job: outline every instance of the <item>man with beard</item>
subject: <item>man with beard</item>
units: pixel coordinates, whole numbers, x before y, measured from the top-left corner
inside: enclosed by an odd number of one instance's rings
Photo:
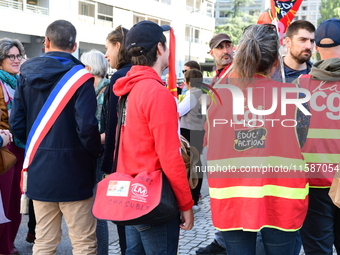
[[[310,61],[311,56],[314,45],[314,36],[315,28],[313,24],[308,21],[304,20],[297,20],[290,24],[290,25],[287,29],[285,40],[288,51],[286,55],[283,59],[284,65],[284,71],[286,79],[286,82],[291,82],[302,74],[307,74],[311,71],[312,64]]]
[[[223,33],[221,33],[216,35],[210,40],[209,45],[211,50],[208,52],[214,59],[216,67],[216,74],[212,81],[211,85],[213,86],[218,80],[220,78],[221,78],[231,65],[233,58],[233,48],[232,43],[230,38],[227,34]]]
[[[338,101],[331,100],[339,97],[340,79],[340,19],[332,18],[322,22],[315,32],[315,37],[316,49],[320,55],[321,60],[313,64],[311,71],[308,75],[301,76],[297,81],[301,87],[309,90],[313,94],[310,103],[311,120],[306,143],[302,150],[304,157],[309,168],[309,205],[307,215],[302,228],[300,231],[304,249],[305,255],[324,255],[333,254],[333,245],[335,246],[337,254],[340,254],[340,209],[334,205],[329,195],[330,187],[334,178],[339,170],[339,160],[340,142],[338,133],[340,128],[339,115],[339,111],[332,105],[338,105]]]

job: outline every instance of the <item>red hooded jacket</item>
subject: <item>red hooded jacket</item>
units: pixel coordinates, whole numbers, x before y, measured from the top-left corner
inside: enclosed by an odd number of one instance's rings
[[[118,159],[117,172],[121,172],[132,175],[136,175],[140,172],[147,170],[151,172],[160,169],[165,173],[174,192],[180,210],[184,211],[188,210],[193,206],[193,202],[186,174],[186,169],[180,151],[180,143],[178,129],[178,121],[179,119],[176,102],[170,92],[165,88],[161,79],[154,69],[146,66],[139,66],[137,65],[132,67],[125,77],[118,79],[113,89],[114,93],[119,96],[129,93],[127,100],[127,110],[125,122],[121,129],[120,145]]]

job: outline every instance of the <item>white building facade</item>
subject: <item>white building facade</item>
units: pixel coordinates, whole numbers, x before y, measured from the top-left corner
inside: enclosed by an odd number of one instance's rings
[[[28,58],[39,56],[45,52],[42,43],[47,26],[55,20],[62,19],[70,21],[77,28],[77,35],[78,51],[74,54],[77,58],[84,52],[94,48],[105,52],[104,44],[108,33],[121,24],[128,29],[141,20],[149,20],[159,24],[172,26],[175,32],[176,40],[176,70],[179,77],[183,77],[181,70],[185,62],[189,60],[195,60],[199,62],[205,62],[209,48],[208,43],[212,36],[215,28],[214,8],[215,0],[99,0],[95,1],[85,0],[0,0],[0,16],[2,20],[0,24],[0,38],[7,37],[20,40],[24,45]]]
[[[321,5],[321,0],[303,0],[297,13],[294,20],[307,20],[314,24],[317,29],[317,22],[320,16],[319,10]],[[232,12],[233,4],[232,0],[216,0],[215,8],[216,26],[223,25],[227,23],[228,17],[230,17],[230,12]],[[244,12],[250,15],[254,15],[258,16],[267,9],[270,8],[270,0],[253,0],[248,6],[240,7],[240,12]]]

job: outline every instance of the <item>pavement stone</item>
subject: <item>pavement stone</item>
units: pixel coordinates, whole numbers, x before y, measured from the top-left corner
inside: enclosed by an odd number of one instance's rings
[[[195,224],[192,230],[188,231],[180,230],[179,250],[178,255],[196,254],[195,251],[201,247],[205,247],[211,243],[215,236],[216,229],[212,226],[210,206],[210,198],[208,195],[208,188],[207,179],[204,177],[201,192],[203,199],[198,202],[198,209],[194,212],[195,220]],[[32,244],[27,243],[25,240],[27,232],[27,226],[28,216],[24,214],[19,230],[15,243],[15,244],[21,255],[32,255]],[[108,221],[109,231],[109,255],[121,255],[120,250],[116,226]],[[61,243],[58,247],[56,255],[68,255],[72,254],[72,249],[70,241],[67,234],[67,227],[64,220],[62,224],[63,235]],[[300,255],[305,255],[302,248]],[[337,254],[334,249],[333,255]],[[257,255],[263,255],[262,253]]]
[[[211,219],[210,202],[210,198],[207,194],[198,204],[199,209],[194,212],[195,224],[192,230],[188,231],[180,230],[180,234],[178,254],[179,255],[197,254],[195,252],[198,248],[207,246],[213,241],[216,230],[213,226]],[[118,243],[118,239],[110,244],[109,249],[109,255],[121,255]],[[305,255],[303,249],[301,249],[300,255]],[[334,249],[333,255],[337,254]]]

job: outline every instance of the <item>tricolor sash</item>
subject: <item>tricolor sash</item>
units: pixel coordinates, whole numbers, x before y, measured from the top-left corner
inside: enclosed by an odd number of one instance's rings
[[[32,126],[27,139],[25,155],[22,172],[21,185],[22,194],[21,213],[25,213],[26,209],[22,208],[27,205],[23,205],[23,200],[28,198],[22,198],[26,196],[27,186],[27,172],[30,165],[40,144],[62,111],[79,87],[89,79],[93,77],[82,65],[76,65],[65,74],[57,84],[50,94],[48,98],[44,104]]]

